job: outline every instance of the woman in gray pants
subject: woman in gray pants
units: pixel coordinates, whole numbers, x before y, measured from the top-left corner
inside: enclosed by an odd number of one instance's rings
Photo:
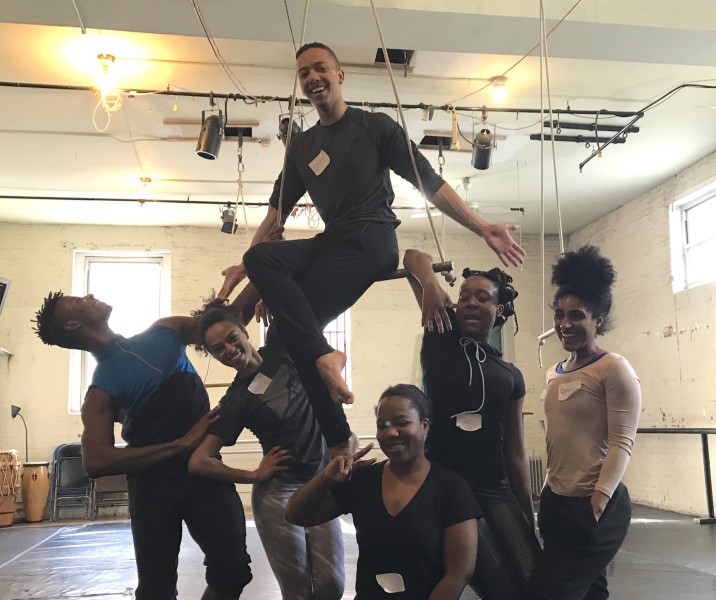
[[[257,529],[272,569],[278,581],[284,600],[337,600],[342,597],[344,586],[344,564],[342,535],[339,521],[335,519],[316,527],[298,527],[285,521],[285,507],[293,493],[327,464],[328,452],[305,392],[290,360],[280,347],[270,343],[256,351],[250,344],[246,330],[235,316],[222,308],[212,308],[205,313],[200,323],[200,331],[204,346],[217,360],[237,371],[236,378],[220,402],[218,418],[210,425],[207,436],[192,454],[189,465],[191,473],[215,479],[240,483],[253,483],[252,506]],[[244,427],[256,434],[265,455],[256,471],[247,471],[227,466],[218,458],[220,447],[233,445]]]

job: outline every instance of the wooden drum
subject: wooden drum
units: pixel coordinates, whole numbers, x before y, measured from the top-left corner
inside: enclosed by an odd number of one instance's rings
[[[0,527],[12,526],[15,509],[16,496],[20,482],[20,463],[16,450],[9,450],[5,451],[0,451]]]
[[[49,462],[29,462],[24,464],[21,487],[23,503],[26,521],[31,522],[38,522],[43,520],[49,493]]]

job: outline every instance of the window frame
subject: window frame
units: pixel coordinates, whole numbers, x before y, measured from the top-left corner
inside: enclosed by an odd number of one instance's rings
[[[716,177],[696,190],[675,201],[670,208],[670,235],[672,250],[672,284],[673,292],[676,293],[687,290],[716,281],[716,271],[707,279],[694,281],[689,279],[689,250],[716,240],[716,227],[712,237],[695,243],[689,243],[688,226],[688,213],[693,209],[707,202],[716,202]]]
[[[88,292],[90,264],[95,263],[157,263],[160,267],[159,318],[163,318],[171,315],[171,252],[163,250],[151,251],[73,249],[72,264],[72,283],[71,292],[73,296],[85,296]],[[89,384],[89,378],[87,374],[87,352],[71,349],[69,359],[68,408],[68,414],[73,415],[80,414],[81,406]]]

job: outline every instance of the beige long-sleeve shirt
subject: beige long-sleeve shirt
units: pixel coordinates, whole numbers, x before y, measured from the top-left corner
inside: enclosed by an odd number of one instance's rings
[[[610,497],[623,477],[631,455],[641,408],[641,391],[638,377],[626,359],[616,353],[606,353],[576,370],[565,372],[559,363],[549,369],[546,376],[547,386],[544,401],[547,429],[547,484],[555,493],[566,496],[590,496],[596,489]]]

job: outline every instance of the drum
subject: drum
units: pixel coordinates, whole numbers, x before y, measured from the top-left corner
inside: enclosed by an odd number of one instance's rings
[[[16,450],[9,450],[5,451],[0,451],[0,527],[12,526],[15,509],[16,496],[20,482],[20,463]]]
[[[29,462],[24,464],[23,469],[21,489],[26,522],[38,522],[43,520],[49,493],[50,482],[49,467],[49,462]]]

